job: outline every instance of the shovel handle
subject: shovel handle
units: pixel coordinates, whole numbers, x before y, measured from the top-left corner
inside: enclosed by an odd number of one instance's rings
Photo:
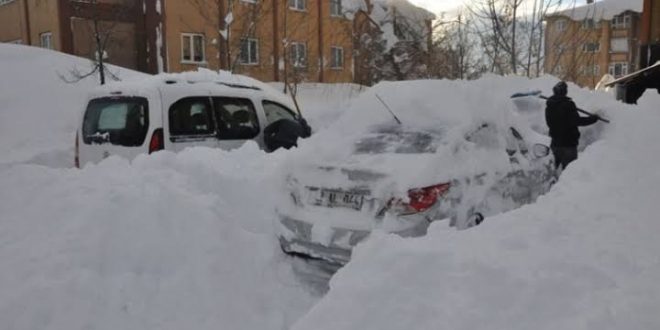
[[[578,112],[585,114],[589,116],[594,116],[598,118],[598,120],[602,121],[606,123],[610,123],[611,122],[607,119],[601,117],[585,110],[578,108],[576,108]],[[538,96],[541,98],[547,100],[548,98],[548,97],[541,95]]]

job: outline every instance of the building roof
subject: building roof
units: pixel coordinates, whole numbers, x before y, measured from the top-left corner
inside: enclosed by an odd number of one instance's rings
[[[592,18],[598,20],[610,20],[615,16],[627,11],[631,11],[639,13],[643,12],[643,0],[602,0],[589,4],[558,11],[548,16],[565,16],[575,20],[582,20],[586,18]]]

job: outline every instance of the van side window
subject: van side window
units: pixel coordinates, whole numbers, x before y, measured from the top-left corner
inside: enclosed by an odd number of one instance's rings
[[[169,110],[169,128],[171,136],[197,136],[202,135],[206,136],[215,134],[215,127],[209,97],[190,97],[184,98],[174,103]]]
[[[213,101],[215,110],[215,115],[218,125],[218,138],[222,140],[232,140],[251,139],[255,137],[259,134],[259,124],[255,108],[253,104],[249,99],[237,98],[213,97]]]
[[[291,110],[286,107],[274,102],[270,101],[263,101],[262,106],[263,104],[264,111],[268,125],[278,120],[283,119],[287,119],[297,121],[295,113]]]
[[[144,143],[148,128],[148,103],[145,98],[135,97],[107,97],[94,99],[89,102],[83,121],[83,142],[86,144],[104,144],[109,143],[113,145],[130,146],[140,146]]]

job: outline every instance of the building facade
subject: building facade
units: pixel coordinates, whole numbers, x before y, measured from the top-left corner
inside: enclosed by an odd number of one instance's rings
[[[654,64],[660,60],[660,0],[644,0],[644,6],[642,18],[642,23],[640,40],[641,44],[640,51],[640,69]]]
[[[87,58],[97,58],[101,54],[107,62],[148,73],[189,71],[201,67],[213,70],[225,70],[246,75],[265,81],[355,82],[354,48],[360,44],[356,37],[363,24],[356,24],[356,14],[369,10],[371,0],[365,0],[363,7],[346,9],[342,0],[96,0],[92,1],[72,0],[0,0],[0,42],[12,42],[44,47]],[[98,44],[105,45],[102,52],[98,52]],[[98,34],[101,40],[95,39]]]
[[[585,6],[555,13],[546,17],[544,69],[546,73],[553,74],[561,79],[573,82],[581,86],[594,88],[605,74],[609,74],[616,79],[638,69],[641,25],[641,10],[631,3],[630,9],[612,8],[607,6],[613,1],[603,1],[589,4]]]

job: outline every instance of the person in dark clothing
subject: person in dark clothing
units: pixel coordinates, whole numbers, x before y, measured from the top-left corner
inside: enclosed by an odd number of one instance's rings
[[[571,98],[567,97],[567,84],[562,81],[553,86],[553,95],[547,101],[545,115],[551,139],[551,147],[555,160],[555,167],[564,169],[571,162],[577,159],[577,147],[579,142],[580,134],[577,126],[587,126],[593,124],[600,118],[596,115],[588,117],[580,117],[575,104]]]

